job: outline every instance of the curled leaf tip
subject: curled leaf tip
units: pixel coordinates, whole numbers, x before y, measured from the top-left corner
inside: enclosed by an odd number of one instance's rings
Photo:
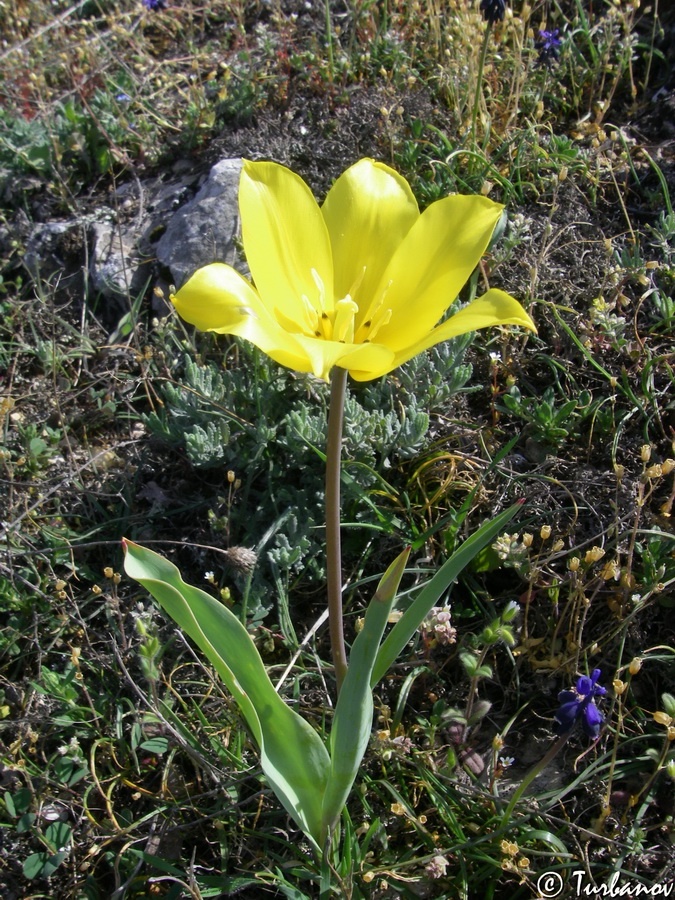
[[[373,598],[376,601],[384,603],[392,603],[394,599],[404,572],[411,548],[408,545],[390,565],[384,574],[377,588]]]
[[[122,547],[125,557],[131,549],[135,547],[138,549],[139,545],[124,536],[121,540]]]

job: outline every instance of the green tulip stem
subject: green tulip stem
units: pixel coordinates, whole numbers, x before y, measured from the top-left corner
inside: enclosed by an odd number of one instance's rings
[[[504,813],[501,820],[502,827],[507,824],[518,801],[532,782],[554,758],[570,738],[571,730],[558,738],[545,754],[543,758],[536,763],[526,774],[520,784],[514,792]]]
[[[330,639],[338,693],[347,671],[347,660],[343,629],[341,541],[340,530],[341,511],[340,488],[342,435],[347,376],[347,370],[335,366],[332,370],[326,453],[326,488],[325,493],[326,525],[327,588]]]

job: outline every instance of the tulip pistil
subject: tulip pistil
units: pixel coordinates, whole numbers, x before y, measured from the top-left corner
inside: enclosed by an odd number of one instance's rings
[[[355,316],[358,312],[358,306],[349,295],[338,301],[336,305],[336,311],[333,326],[333,339],[342,342],[347,342],[352,343],[354,339],[354,322]]]

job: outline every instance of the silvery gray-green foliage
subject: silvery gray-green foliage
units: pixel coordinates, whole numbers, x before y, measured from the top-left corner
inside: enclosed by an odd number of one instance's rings
[[[464,388],[472,373],[472,366],[464,361],[464,356],[473,339],[473,334],[467,334],[442,343],[415,357],[395,372],[395,381],[387,379],[379,383],[381,387],[410,398],[416,397],[419,408],[432,412],[442,410],[453,395]]]
[[[329,387],[312,376],[283,369],[247,342],[236,342],[236,364],[229,368],[212,361],[198,363],[187,355],[173,382],[166,382],[162,389],[163,409],[146,418],[150,431],[184,450],[195,468],[233,469],[242,482],[238,501],[229,511],[229,542],[255,548],[272,523],[280,523],[263,547],[278,589],[280,573],[286,583],[302,573],[323,580],[324,465],[320,455],[325,447]],[[379,381],[351,385],[345,407],[343,508],[345,521],[371,526],[382,522],[366,497],[398,459],[412,458],[424,448],[431,414],[444,411],[453,395],[465,387],[472,368],[462,360],[472,338],[468,335],[434,347]],[[254,577],[270,583],[262,559]]]
[[[222,462],[226,458],[228,445],[230,438],[230,426],[225,420],[218,422],[208,422],[205,428],[198,424],[194,424],[191,431],[185,434],[185,444],[188,455],[192,460],[207,457],[214,462]]]
[[[285,520],[283,529],[278,532],[274,545],[268,552],[268,558],[278,572],[290,572],[296,569],[308,555],[316,552],[313,542],[308,535],[305,521],[298,518],[297,514],[293,513]]]
[[[417,401],[413,397],[408,410],[380,409],[369,411],[351,394],[346,398],[345,411],[344,455],[346,460],[354,460],[377,468],[388,467],[388,455],[395,450],[403,459],[412,456],[421,449],[429,426],[429,417],[427,413],[417,408]],[[292,453],[302,452],[309,443],[322,449],[326,439],[326,418],[324,409],[303,404],[299,409],[290,411],[283,421],[277,436],[280,446],[285,447]]]

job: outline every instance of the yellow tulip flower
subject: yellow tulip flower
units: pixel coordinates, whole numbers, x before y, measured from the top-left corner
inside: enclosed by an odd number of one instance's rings
[[[364,158],[340,175],[320,208],[306,183],[289,169],[272,162],[244,162],[239,191],[243,244],[253,284],[228,265],[215,263],[199,269],[171,299],[180,315],[201,330],[244,336],[280,364],[327,380],[334,365],[345,369],[358,381],[368,381],[386,374],[424,350],[451,337],[493,325],[518,325],[535,331],[533,321],[516,300],[501,290],[491,289],[446,320],[440,322],[483,255],[501,215],[502,206],[482,196],[453,195],[434,202],[421,214],[408,182],[389,166]]]

